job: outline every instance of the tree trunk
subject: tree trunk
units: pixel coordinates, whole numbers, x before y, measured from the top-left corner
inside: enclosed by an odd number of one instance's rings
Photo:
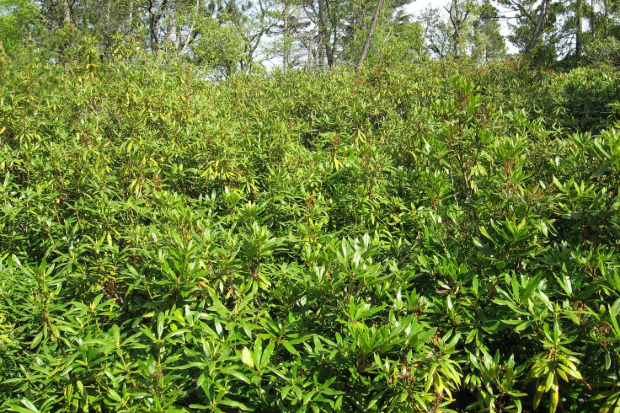
[[[307,70],[310,70],[312,66],[313,45],[313,39],[314,35],[313,33],[308,36],[308,47],[307,51],[308,51],[306,64]]]
[[[290,5],[288,1],[285,3],[284,16],[284,37],[283,60],[283,73],[286,74],[290,66],[290,29],[289,25],[290,13]]]
[[[176,28],[174,26],[170,25],[168,29],[167,39],[169,44],[174,45],[175,41],[175,32]]]
[[[605,37],[608,37],[609,20],[608,13],[609,4],[609,0],[604,0],[604,33]]]
[[[583,0],[577,0],[576,11],[576,22],[577,26],[576,35],[576,44],[575,53],[577,58],[582,58],[583,49],[583,44],[582,46],[583,38]]]
[[[110,23],[110,18],[111,4],[111,0],[108,0],[107,4],[106,13],[106,30],[109,32],[111,32]]]
[[[315,67],[323,68],[325,64],[325,49],[322,35],[318,33],[317,38],[317,49],[315,53]]]
[[[459,9],[459,0],[453,0],[452,5],[450,16],[451,20],[452,20],[454,32],[453,36],[454,46],[454,55],[455,59],[460,59],[461,55],[461,25]]]
[[[179,54],[182,55],[186,52],[190,44],[195,38],[197,34],[194,31],[194,23],[198,20],[200,11],[200,0],[196,0],[194,20],[191,24],[185,40]],[[176,48],[179,49],[182,35],[182,28],[183,27],[179,26],[177,36],[177,43]]]
[[[542,7],[542,13],[538,15],[534,31],[529,40],[526,44],[524,52],[528,53],[534,49],[543,33],[546,25],[549,19],[549,6],[550,0],[543,0]]]
[[[189,30],[187,34],[186,42],[183,43],[183,47],[181,47],[182,34],[183,28],[180,24],[176,29],[175,40],[175,49],[184,52],[188,43],[187,41],[192,38],[193,26],[194,25],[190,26]]]
[[[591,9],[590,26],[591,32],[594,39],[595,33],[595,28],[596,30],[595,23],[595,18],[596,20],[595,11],[595,0],[591,0]]]
[[[338,20],[335,13],[333,13],[332,16],[331,31],[333,35],[333,40],[330,46],[331,54],[331,60],[332,62],[331,67],[334,67],[336,64],[336,56],[335,52],[337,41],[338,32],[336,29],[338,21]]]
[[[131,0],[129,3],[129,15],[128,19],[129,23],[129,30],[130,28],[130,31],[133,26],[133,0]]]
[[[63,16],[63,26],[70,24],[71,20],[71,12],[68,0],[63,0],[62,2]]]
[[[321,39],[324,45],[325,50],[325,54],[327,58],[327,62],[329,67],[333,67],[333,50],[330,44],[330,37],[326,27],[325,21],[324,10],[324,0],[318,0],[319,8],[319,28],[321,36]]]
[[[469,15],[470,9],[462,10],[461,0],[452,0],[449,8],[444,8],[448,11],[450,20],[453,30],[453,50],[455,59],[460,59],[462,52],[461,42],[462,38],[462,30],[465,23]]]
[[[168,0],[162,0],[160,5],[157,8],[154,0],[148,0],[149,26],[149,30],[151,39],[151,47],[153,51],[159,50],[159,35],[161,20],[165,14],[167,10],[168,4]]]
[[[361,55],[356,67],[355,68],[355,73],[358,74],[366,58],[375,30],[376,26],[384,0],[379,0],[375,11],[367,37],[365,41]]]
[[[149,3],[148,14],[149,12],[149,31],[151,43],[151,47],[152,51],[156,51],[158,48],[158,40],[157,36],[158,28],[158,23],[157,12],[155,8],[155,5],[152,0]]]

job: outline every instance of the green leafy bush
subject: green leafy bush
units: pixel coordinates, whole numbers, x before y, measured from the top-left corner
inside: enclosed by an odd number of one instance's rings
[[[617,411],[620,399],[619,244],[620,137],[607,110],[618,94],[603,104],[578,106],[586,84],[592,96],[602,97],[614,82],[600,71],[582,69],[567,75],[534,71],[521,61],[506,61],[481,70],[466,63],[428,62],[414,66],[383,67],[357,76],[345,70],[319,74],[299,71],[261,76],[235,76],[214,85],[195,67],[121,51],[110,61],[57,65],[37,60],[36,52],[0,64],[0,410],[21,412],[376,411],[412,412],[467,411]],[[581,119],[596,119],[596,128],[588,129]]]

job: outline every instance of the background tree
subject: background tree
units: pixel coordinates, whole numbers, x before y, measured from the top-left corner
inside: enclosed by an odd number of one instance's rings
[[[367,55],[369,47],[375,32],[376,26],[384,1],[385,0],[378,0],[376,8],[368,33],[367,37],[364,43],[362,51],[358,62],[355,68],[356,73],[358,73]]]
[[[445,8],[448,14],[451,31],[453,55],[455,59],[461,58],[463,54],[463,49],[467,42],[470,34],[472,18],[474,14],[477,5],[474,0],[451,0],[449,6]]]
[[[448,56],[453,49],[453,37],[451,36],[449,24],[445,20],[441,10],[435,7],[428,7],[425,11],[418,16],[417,21],[421,25],[424,37],[426,41],[426,45],[431,54],[432,55],[438,58],[443,58]]]
[[[428,55],[425,45],[422,25],[416,21],[409,15],[401,11],[397,11],[388,24],[379,24],[374,36],[367,59],[365,64],[371,67],[377,66],[387,62],[398,63],[407,63],[417,59]]]
[[[515,18],[516,23],[511,26],[513,33],[509,38],[513,44],[517,46],[522,53],[530,53],[537,47],[541,45],[545,33],[553,30],[555,22],[555,9],[559,2],[552,0],[497,0],[497,2],[516,14]]]
[[[277,14],[279,16],[277,24],[272,27],[267,34],[272,40],[270,44],[264,47],[269,55],[278,59],[281,58],[282,69],[284,73],[295,67],[306,66],[309,59],[308,47],[311,49],[315,34],[314,26],[304,11],[303,3],[298,0],[283,0],[278,7]]]
[[[351,12],[347,17],[347,23],[344,41],[345,45],[344,56],[348,63],[360,67],[360,61],[366,59],[370,54],[374,55],[373,60],[377,61],[387,52],[388,42],[397,40],[401,31],[407,31],[407,24],[410,18],[404,11],[405,2],[398,0],[386,0],[382,2],[377,1],[352,3]],[[407,35],[403,32],[402,35]]]
[[[200,27],[201,33],[191,45],[191,60],[200,66],[210,68],[214,73],[216,78],[225,78],[241,70],[239,62],[243,60],[245,55],[244,43],[243,39],[235,26],[230,23],[221,23],[216,19],[210,18],[204,20]]]
[[[0,40],[9,54],[14,52],[29,40],[52,61],[65,64],[80,57],[88,49],[88,60],[110,58],[120,43],[129,42],[152,54],[163,54],[202,66],[218,78],[240,72],[250,73],[274,65],[281,66],[284,72],[298,68],[317,70],[339,66],[359,67],[363,62],[375,66],[388,59],[392,62],[409,61],[425,54],[441,59],[469,57],[481,64],[504,56],[506,39],[511,42],[536,65],[577,65],[593,61],[593,54],[613,56],[614,39],[620,38],[618,19],[619,0],[448,0],[424,11],[413,20],[405,11],[410,0],[94,0],[0,0]],[[510,18],[510,36],[501,35],[501,18]]]
[[[485,0],[483,4],[478,9],[478,13],[472,24],[473,33],[472,48],[471,54],[477,60],[484,62],[502,58],[506,56],[506,42],[504,37],[501,33],[501,27],[499,21],[500,16],[497,8],[492,5],[489,0]]]
[[[0,42],[5,52],[11,54],[22,46],[23,42],[31,36],[34,22],[39,22],[41,18],[40,11],[34,3],[28,0],[18,0],[14,1],[4,0],[0,0]]]
[[[484,62],[504,57],[506,53],[505,39],[502,35],[499,21],[501,17],[496,7],[488,1],[481,3],[471,1],[453,0],[443,10],[436,8],[429,8],[417,18],[423,28],[429,50],[436,56],[440,58],[450,56],[457,60],[467,56],[477,61]]]

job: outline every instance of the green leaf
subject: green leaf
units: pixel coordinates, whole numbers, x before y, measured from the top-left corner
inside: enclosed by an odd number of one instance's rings
[[[283,346],[292,354],[298,356],[299,354],[299,352],[287,341],[282,341]]]
[[[222,368],[221,367],[220,372],[227,375],[230,375],[248,384],[250,384],[250,380],[248,377],[241,373],[231,368]],[[254,366],[249,366],[252,367]]]
[[[18,412],[19,413],[27,413],[38,412],[38,410],[33,410],[19,406],[15,405],[10,405],[10,408],[14,411]]]
[[[23,398],[21,401],[22,404],[29,410],[33,412],[39,412],[39,411],[35,405],[29,400],[27,398]]]
[[[270,341],[266,348],[264,350],[260,361],[261,367],[266,366],[269,362],[269,360],[275,348],[275,343],[274,341]]]
[[[113,389],[109,389],[108,392],[109,397],[113,400],[118,401],[116,402],[121,402],[122,400],[121,396],[114,390]]]
[[[158,340],[153,334],[149,328],[145,326],[143,327],[141,327],[140,330],[142,333],[143,334],[152,341],[155,342],[159,341]]]
[[[43,332],[40,332],[35,336],[30,345],[31,350],[32,349],[36,348],[41,341],[43,337]]]
[[[162,338],[164,327],[164,314],[160,312],[157,317],[157,338],[160,339]]]
[[[223,399],[220,403],[230,407],[244,411],[248,411],[252,410],[244,404],[240,402],[227,399]]]
[[[543,394],[545,393],[545,382],[541,379],[540,378],[537,382],[536,387],[536,391],[534,395],[533,404],[533,408],[537,408],[539,404]]]
[[[302,404],[305,405],[309,402],[316,393],[315,389],[314,390],[308,391],[303,395],[302,400]]]
[[[386,392],[385,390],[384,390],[379,393],[374,395],[369,402],[366,408],[366,411],[370,411],[370,409],[374,407],[377,402],[381,399]]]
[[[247,347],[243,347],[242,354],[242,361],[244,364],[250,368],[254,368],[254,365],[253,356],[251,352]]]
[[[493,238],[490,236],[485,227],[481,226],[479,228],[480,231],[485,237],[494,242]]]
[[[604,174],[611,165],[611,162],[609,161],[607,162],[606,162],[594,173],[593,178],[597,178]]]
[[[555,413],[556,410],[559,403],[559,388],[557,380],[557,376],[554,375],[553,385],[551,388],[551,390],[549,398],[550,399],[549,410],[550,413]]]

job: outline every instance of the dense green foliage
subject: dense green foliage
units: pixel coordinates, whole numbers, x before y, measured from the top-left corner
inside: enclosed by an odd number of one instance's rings
[[[535,411],[620,411],[620,350],[619,191],[620,184],[619,77],[603,69],[578,69],[565,74],[533,69],[518,59],[481,68],[444,61],[381,68],[355,75],[346,70],[231,77],[215,86],[196,68],[127,50],[103,63],[83,48],[81,61],[55,66],[27,51],[13,59],[0,56],[0,410],[23,412],[171,412],[175,411],[344,412]]]
[[[0,0],[0,43],[9,54],[16,54],[32,41],[36,44],[42,56],[54,62],[71,63],[85,38],[103,59],[116,54],[115,47],[120,39],[152,54],[166,53],[199,66],[213,78],[220,80],[239,73],[258,74],[277,67],[284,72],[297,69],[321,71],[341,67],[380,67],[385,64],[410,63],[423,57],[447,59],[472,59],[481,64],[504,59],[508,53],[519,53],[527,57],[532,65],[559,68],[572,68],[595,62],[620,65],[620,0],[440,0],[436,1],[388,0]]]

